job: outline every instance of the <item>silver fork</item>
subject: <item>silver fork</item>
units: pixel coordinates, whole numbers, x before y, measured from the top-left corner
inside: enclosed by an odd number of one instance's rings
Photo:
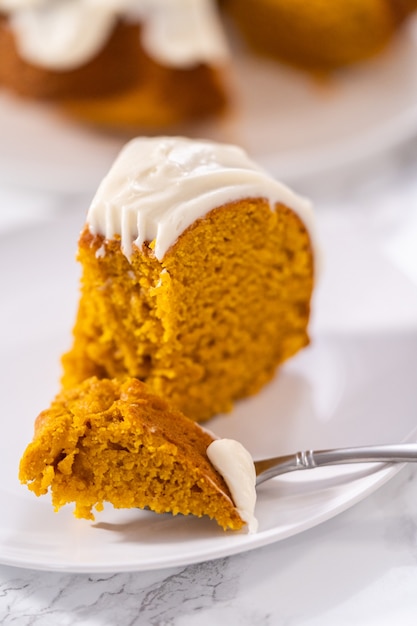
[[[323,466],[357,463],[369,463],[373,462],[392,463],[417,462],[417,443],[404,443],[402,444],[389,444],[333,449],[315,451],[311,450],[301,451],[294,454],[267,459],[255,461],[256,481],[257,485],[276,476],[297,470],[312,469]]]

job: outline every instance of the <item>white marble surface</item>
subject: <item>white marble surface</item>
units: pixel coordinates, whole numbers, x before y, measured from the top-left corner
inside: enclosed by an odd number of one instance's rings
[[[146,624],[164,626],[231,624],[238,626],[375,626],[415,626],[417,614],[417,467],[409,465],[376,492],[344,513],[308,531],[270,546],[235,556],[190,566],[148,572],[80,575],[55,572],[37,572],[0,565],[0,624],[9,626],[60,626],[84,624],[90,626]],[[318,216],[343,211],[347,220],[378,243],[411,281],[417,284],[417,141],[411,141],[400,150],[347,171],[339,170],[309,181],[298,181],[296,188],[312,197],[318,209]],[[0,189],[2,232],[13,230],[23,222],[46,219],[54,209],[57,198],[37,193],[33,195],[18,189]],[[60,207],[70,208],[72,199],[60,199]]]

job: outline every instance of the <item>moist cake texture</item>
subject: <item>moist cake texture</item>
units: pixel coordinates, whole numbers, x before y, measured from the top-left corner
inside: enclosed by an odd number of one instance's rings
[[[29,444],[21,460],[19,478],[38,496],[51,492],[53,505],[56,510],[69,503],[75,503],[75,517],[94,519],[93,510],[101,511],[104,503],[109,502],[116,508],[148,508],[156,512],[200,516],[207,515],[225,529],[239,530],[245,526],[246,521],[235,506],[227,484],[208,459],[206,450],[215,439],[212,435],[179,412],[172,409],[167,402],[151,393],[146,385],[137,380],[128,379],[121,383],[115,380],[91,378],[70,390],[61,392],[47,409],[40,414],[36,421],[33,441]],[[247,479],[241,471],[242,484]]]
[[[276,367],[309,343],[307,331],[314,278],[314,262],[311,207],[307,202],[270,177],[237,147],[179,138],[144,138],[132,141],[124,149],[100,187],[88,213],[86,224],[79,241],[78,258],[82,266],[81,294],[71,350],[63,357],[63,386],[68,389],[89,377],[108,378],[135,377],[147,383],[154,393],[166,398],[190,418],[200,421],[230,410],[236,400],[257,392],[275,375]]]

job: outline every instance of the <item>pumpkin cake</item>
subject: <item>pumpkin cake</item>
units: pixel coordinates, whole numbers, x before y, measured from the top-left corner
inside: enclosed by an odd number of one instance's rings
[[[36,420],[34,437],[22,457],[19,478],[38,496],[51,492],[53,505],[56,510],[69,503],[75,503],[75,517],[94,520],[93,509],[102,510],[104,502],[109,502],[116,508],[148,508],[156,512],[201,516],[207,515],[225,529],[239,530],[247,524],[249,532],[256,530],[256,521],[253,514],[255,503],[255,472],[252,460],[244,448],[235,441],[230,448],[230,440],[218,440],[194,422],[169,406],[166,401],[152,394],[144,383],[134,379],[126,379],[123,383],[113,380],[92,378],[71,389],[60,393],[52,403],[49,409],[42,412]],[[207,450],[215,442],[223,451],[223,456],[230,457],[229,467],[237,459],[239,464],[233,468],[235,478],[232,487],[236,490],[233,496],[226,482],[207,457]],[[213,460],[218,455],[214,449]]]
[[[223,2],[240,32],[253,50],[262,54],[314,72],[327,72],[365,60],[381,52],[395,37],[406,20],[417,8],[417,0],[308,0],[225,0]]]
[[[88,212],[86,223],[79,240],[78,258],[82,266],[81,293],[71,349],[63,356],[63,386],[68,389],[92,376],[100,378],[138,378],[192,419],[201,421],[231,409],[235,401],[257,392],[273,377],[278,366],[309,343],[308,326],[314,277],[313,224],[310,204],[268,175],[238,147],[177,137],[135,138],[124,148],[100,186]]]
[[[173,129],[183,124],[211,117],[219,117],[227,110],[239,110],[239,97],[233,85],[234,54],[229,54],[229,39],[234,44],[236,37],[230,35],[230,23],[239,30],[254,51],[314,72],[326,72],[367,59],[385,49],[417,6],[417,0],[281,0],[101,0],[0,0],[0,84],[23,97],[51,102],[60,110],[76,119],[114,130],[133,133],[146,128],[153,131],[164,127]]]
[[[119,128],[164,126],[221,113],[225,109],[226,101],[223,73],[228,57],[227,47],[214,2],[210,0],[199,0],[193,4],[183,0],[169,0],[169,4],[154,0],[119,0],[108,2],[92,0],[0,0],[0,83],[23,97],[53,102],[72,115],[92,123]]]

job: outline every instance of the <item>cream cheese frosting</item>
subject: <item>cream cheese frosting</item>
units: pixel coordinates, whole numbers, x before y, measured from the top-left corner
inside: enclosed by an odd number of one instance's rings
[[[183,232],[198,219],[204,217],[213,209],[228,203],[248,198],[267,198],[272,210],[276,203],[282,203],[298,214],[312,237],[314,229],[312,208],[310,202],[292,192],[289,188],[275,180],[248,157],[244,150],[236,146],[203,140],[199,141],[181,137],[161,137],[157,138],[138,138],[131,141],[124,147],[100,185],[88,211],[87,222],[92,233],[102,235],[109,240],[120,234],[122,251],[130,259],[133,243],[140,248],[146,242],[155,241],[154,254],[160,261]]]
[[[0,0],[0,11],[9,16],[9,23],[15,35],[20,55],[30,62],[48,69],[62,71],[73,69],[89,61],[102,49],[119,19],[142,23],[142,46],[151,57],[165,65],[176,67],[188,67],[201,62],[216,64],[222,63],[227,57],[227,45],[213,0]]]
[[[223,477],[230,491],[234,503],[242,519],[246,522],[249,534],[257,531],[258,526],[258,522],[254,514],[256,501],[256,474],[253,460],[250,454],[242,444],[235,440],[229,439],[217,439],[209,445],[206,452],[209,459],[212,464]]]

